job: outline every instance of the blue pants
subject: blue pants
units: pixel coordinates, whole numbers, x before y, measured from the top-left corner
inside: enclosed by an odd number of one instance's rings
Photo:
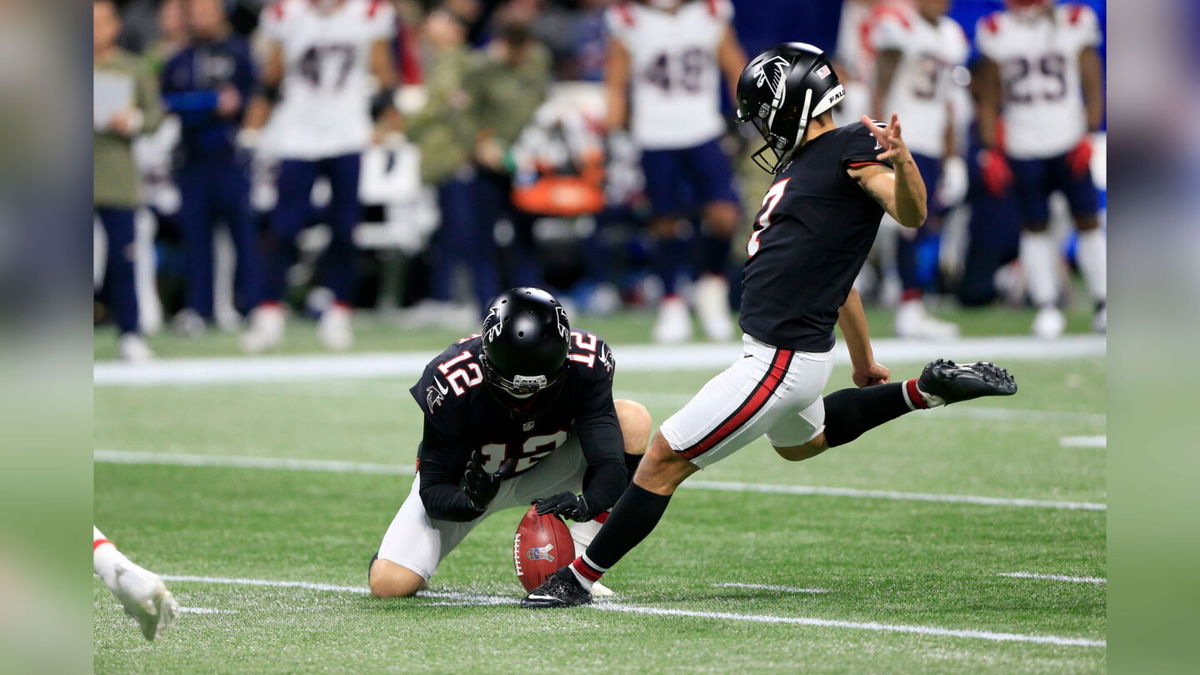
[[[349,304],[353,290],[356,249],[353,240],[353,230],[362,220],[362,208],[358,195],[361,156],[356,153],[317,160],[283,160],[280,164],[277,182],[278,202],[270,217],[270,235],[268,239],[264,295],[264,300],[278,302],[284,298],[287,290],[286,272],[296,260],[296,240],[299,233],[310,224],[313,212],[311,192],[318,175],[326,176],[331,188],[331,199],[328,209],[328,223],[333,237],[323,259],[323,282],[334,294],[337,301]]]
[[[913,153],[913,158],[925,184],[927,193],[927,223],[916,230],[914,237],[910,238],[903,233],[898,237],[896,253],[898,271],[904,291],[920,291],[932,287],[937,275],[937,254],[940,243],[940,233],[936,232],[937,220],[940,216],[940,206],[935,197],[942,170],[942,159]]]
[[[135,230],[133,209],[96,207],[96,212],[106,233],[107,243],[106,267],[101,297],[106,301],[121,334],[139,332],[138,306],[134,278],[134,267],[133,246]]]
[[[968,162],[969,184],[967,199],[971,207],[970,234],[962,275],[959,281],[958,298],[963,307],[983,306],[993,302],[997,295],[994,280],[996,270],[1017,258],[1019,252],[1020,220],[1011,190],[998,197],[985,187],[981,170],[977,162]],[[978,143],[973,143],[968,149],[968,157],[975,157],[982,148]]]
[[[453,299],[454,273],[460,264],[465,266],[471,275],[474,298],[481,310],[485,310],[492,299],[500,293],[494,233],[495,222],[500,216],[507,197],[500,187],[482,175],[476,174],[468,178],[452,178],[438,185],[438,193],[441,222],[432,242],[433,263],[431,279],[431,298],[445,302]]]
[[[188,161],[177,169],[175,179],[181,195],[181,206],[177,219],[184,240],[186,284],[186,306],[208,320],[213,317],[213,236],[215,223],[222,220],[228,228],[236,251],[235,303],[241,311],[248,311],[260,302],[261,277],[257,230],[250,203],[250,186],[247,166],[240,160],[203,159]]]
[[[1016,204],[1023,226],[1028,230],[1041,231],[1047,227],[1049,220],[1049,195],[1055,191],[1061,191],[1067,198],[1072,214],[1076,216],[1094,216],[1098,210],[1098,193],[1089,168],[1080,176],[1075,176],[1068,164],[1066,154],[1045,159],[1027,160],[1009,159],[1014,179],[1013,190]]]
[[[686,148],[642,151],[641,161],[647,193],[654,216],[676,216],[693,214],[703,205],[714,202],[738,202],[730,160],[721,148],[717,138],[696,146]]]

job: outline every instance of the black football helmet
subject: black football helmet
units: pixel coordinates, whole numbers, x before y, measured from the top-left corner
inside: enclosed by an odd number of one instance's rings
[[[493,300],[483,326],[481,360],[488,389],[504,404],[515,411],[530,414],[554,399],[565,375],[570,335],[569,322],[564,308],[550,293],[534,287],[520,287],[503,292]]]
[[[810,120],[828,111],[845,97],[845,91],[838,78],[831,63],[820,49],[805,43],[793,42],[778,45],[759,54],[745,67],[738,81],[736,118],[739,123],[752,121],[767,143],[753,155],[754,163],[769,173],[775,174],[794,156]],[[774,155],[773,162],[764,155],[769,149]]]

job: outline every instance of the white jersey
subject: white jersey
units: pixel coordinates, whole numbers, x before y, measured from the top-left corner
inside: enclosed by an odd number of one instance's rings
[[[676,149],[697,146],[718,137],[726,127],[720,111],[721,79],[717,65],[717,50],[729,26],[734,11],[729,0],[697,0],[684,3],[673,13],[630,2],[618,2],[606,12],[610,34],[621,42],[630,55],[631,129],[635,141],[644,149]]]
[[[271,151],[282,158],[313,160],[360,152],[368,145],[371,134],[370,101],[374,85],[369,70],[370,46],[376,41],[390,38],[396,25],[392,4],[384,0],[344,0],[330,11],[322,11],[310,0],[279,0],[263,11],[260,27],[265,35],[282,46],[285,65],[280,101],[272,116],[269,133]]]
[[[1099,46],[1101,39],[1097,17],[1091,9],[1082,5],[1069,4],[1056,6],[1051,15],[1041,15],[1034,21],[1025,21],[1010,12],[997,12],[981,20],[976,31],[979,51],[999,65],[1004,93],[1002,102],[1006,153],[1017,159],[1049,158],[1066,153],[1074,147],[1087,132],[1079,63],[1080,52],[1086,48]]]
[[[871,29],[871,44],[877,54],[887,50],[898,50],[900,57],[882,112],[886,120],[893,111],[899,115],[907,144],[912,152],[936,158],[942,158],[946,151],[945,134],[950,118],[948,107],[954,98],[953,69],[965,63],[970,48],[964,33],[956,21],[944,15],[934,25],[909,7],[896,7],[880,13]]]

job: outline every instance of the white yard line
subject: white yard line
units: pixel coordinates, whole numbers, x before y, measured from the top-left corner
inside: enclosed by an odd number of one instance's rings
[[[816,486],[694,480],[683,483],[683,489],[731,492],[821,496],[983,505],[988,506],[1023,507],[1073,510],[1106,511],[1106,504],[1089,502],[1055,501],[970,495],[907,492]],[[392,475],[412,475],[413,467],[406,465],[392,465],[326,460],[309,460],[280,458],[137,452],[99,449],[94,452],[94,462],[106,463],[232,468],[297,470],[326,472]]]
[[[699,611],[625,605],[606,600],[590,606],[596,610],[659,616],[671,616],[760,623],[801,625],[859,630],[917,634],[940,637],[968,638],[995,641],[1037,643],[1067,646],[1104,647],[1107,643],[1103,640],[1059,636],[1006,633],[978,630],[947,629],[938,627],[870,622],[855,622],[815,618]],[[162,575],[165,580],[172,581],[306,589],[364,594],[368,593],[367,588],[292,581],[279,581],[258,579]],[[420,596],[474,604],[501,605],[515,604],[516,599],[511,597],[445,592],[421,591]]]
[[[719,583],[713,584],[714,587],[723,588],[731,588],[754,589],[801,594],[822,594],[832,592],[827,589],[815,588],[803,588],[786,586],[729,582],[731,583]]]
[[[436,351],[386,353],[163,359],[146,363],[99,362],[94,365],[94,383],[98,386],[137,386],[284,381],[319,379],[370,379],[418,376]],[[910,363],[942,358],[961,360],[1029,360],[1040,361],[1103,356],[1107,350],[1104,336],[1074,335],[1051,341],[1026,336],[963,338],[947,341],[916,341],[881,339],[873,341],[874,354],[884,363]],[[615,351],[622,372],[670,372],[719,369],[734,361],[741,351],[740,344],[731,342],[676,345],[629,344],[616,346]],[[849,363],[846,347],[840,343],[836,349],[836,362]]]
[[[228,610],[211,608],[197,607],[180,607],[179,610],[181,613],[192,614],[230,614],[237,613],[237,610]]]
[[[1096,435],[1094,436],[1067,436],[1060,438],[1060,446],[1066,448],[1106,448],[1107,444],[1107,439],[1105,435]]]
[[[1101,585],[1106,584],[1106,579],[1098,577],[1085,577],[1061,575],[1038,574],[1027,572],[1012,572],[1010,573],[1001,573],[997,576],[1005,577],[1050,580],[1078,583],[1085,583]]]

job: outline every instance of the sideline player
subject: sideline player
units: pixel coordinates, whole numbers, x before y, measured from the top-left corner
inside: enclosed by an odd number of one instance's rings
[[[1099,130],[1104,112],[1100,56],[1097,50],[1101,37],[1097,17],[1091,8],[1077,4],[1057,5],[1051,0],[1008,0],[1008,10],[991,14],[980,21],[976,33],[978,46],[984,57],[980,70],[979,129],[985,150],[982,156],[985,182],[993,193],[1002,194],[1011,183],[1023,227],[1019,256],[1026,272],[1031,299],[1038,309],[1031,331],[1042,337],[1059,337],[1065,329],[1065,319],[1058,307],[1061,259],[1056,242],[1049,232],[1049,194],[1060,190],[1066,197],[1078,234],[1078,263],[1095,307],[1093,328],[1102,333],[1106,328],[1106,250],[1098,216],[1098,193],[1089,170],[1092,153],[1090,134]],[[1001,114],[1004,132],[998,131]]]
[[[609,132],[628,127],[642,154],[641,162],[652,212],[649,224],[655,243],[653,266],[662,283],[664,295],[652,335],[658,342],[680,342],[691,338],[692,326],[687,304],[677,291],[678,279],[688,261],[685,219],[699,212],[700,222],[698,279],[694,291],[695,306],[703,328],[710,339],[727,340],[733,337],[726,273],[730,251],[730,239],[741,215],[730,162],[718,143],[727,126],[720,110],[721,74],[734,85],[747,59],[730,25],[734,10],[729,0],[648,0],[644,3],[616,2],[606,15],[610,36],[605,74]]]
[[[943,160],[955,156],[952,70],[965,62],[969,49],[965,35],[957,22],[946,15],[950,0],[916,0],[913,6],[898,5],[881,12],[871,32],[873,46],[876,52],[872,113],[878,119],[884,119],[887,111],[893,111],[906,121],[905,139],[917,167],[927,186],[927,227],[897,232],[896,260],[902,287],[901,302],[895,315],[895,331],[900,338],[954,339],[959,334],[958,325],[932,317],[926,312],[918,267],[918,251],[930,231],[935,235],[940,223],[939,203],[935,195],[942,172]]]
[[[615,361],[607,344],[595,334],[570,328],[565,310],[547,291],[528,287],[508,290],[493,300],[481,333],[457,342],[428,364],[418,383],[410,391],[424,414],[424,434],[418,450],[418,472],[411,491],[386,532],[368,573],[371,592],[376,597],[408,597],[422,589],[441,561],[482,520],[497,511],[537,501],[539,513],[554,513],[575,521],[570,530],[580,553],[600,528],[597,519],[618,500],[647,445],[651,426],[649,414],[639,403],[611,398]]]
[[[133,563],[109,540],[94,526],[93,556],[95,574],[101,578],[119,602],[123,605],[125,612],[139,623],[140,630],[146,639],[152,641],[173,621],[179,612],[179,606],[159,576]]]
[[[862,305],[853,283],[867,256],[885,210],[904,226],[917,227],[925,220],[926,188],[903,140],[896,115],[885,129],[867,121],[836,128],[830,110],[845,94],[830,63],[819,49],[803,43],[787,43],[763,52],[748,65],[738,83],[738,120],[753,122],[767,142],[753,158],[779,179],[767,193],[748,246],[741,319],[745,355],[711,381],[681,410],[666,421],[655,436],[633,480],[584,554],[527,595],[521,606],[538,609],[590,603],[590,586],[655,528],[677,486],[691,474],[727,456],[765,434],[782,458],[797,462],[853,440],[865,432],[909,412],[984,396],[1014,394],[1017,385],[1005,371],[987,362],[960,366],[940,359],[926,366],[920,377],[890,384],[891,371],[874,360]],[[834,324],[841,328],[850,352],[855,388],[820,397],[833,368]]]
[[[317,337],[329,350],[349,349],[353,339],[350,311],[355,251],[352,233],[361,220],[362,210],[358,195],[361,153],[367,148],[372,132],[371,106],[373,97],[386,102],[396,81],[389,44],[396,25],[392,4],[383,0],[279,0],[263,11],[259,27],[270,43],[262,72],[262,92],[248,114],[246,139],[263,127],[274,104],[270,152],[281,159],[277,181],[278,202],[271,214],[265,261],[264,302],[252,313],[250,330],[243,336],[242,345],[247,352],[261,352],[282,341],[285,317],[282,304],[287,288],[287,271],[295,259],[297,234],[309,224],[312,212],[311,193],[316,178],[323,174],[330,183],[329,224],[332,237],[324,256],[325,283],[334,294],[335,302],[321,314]]]

